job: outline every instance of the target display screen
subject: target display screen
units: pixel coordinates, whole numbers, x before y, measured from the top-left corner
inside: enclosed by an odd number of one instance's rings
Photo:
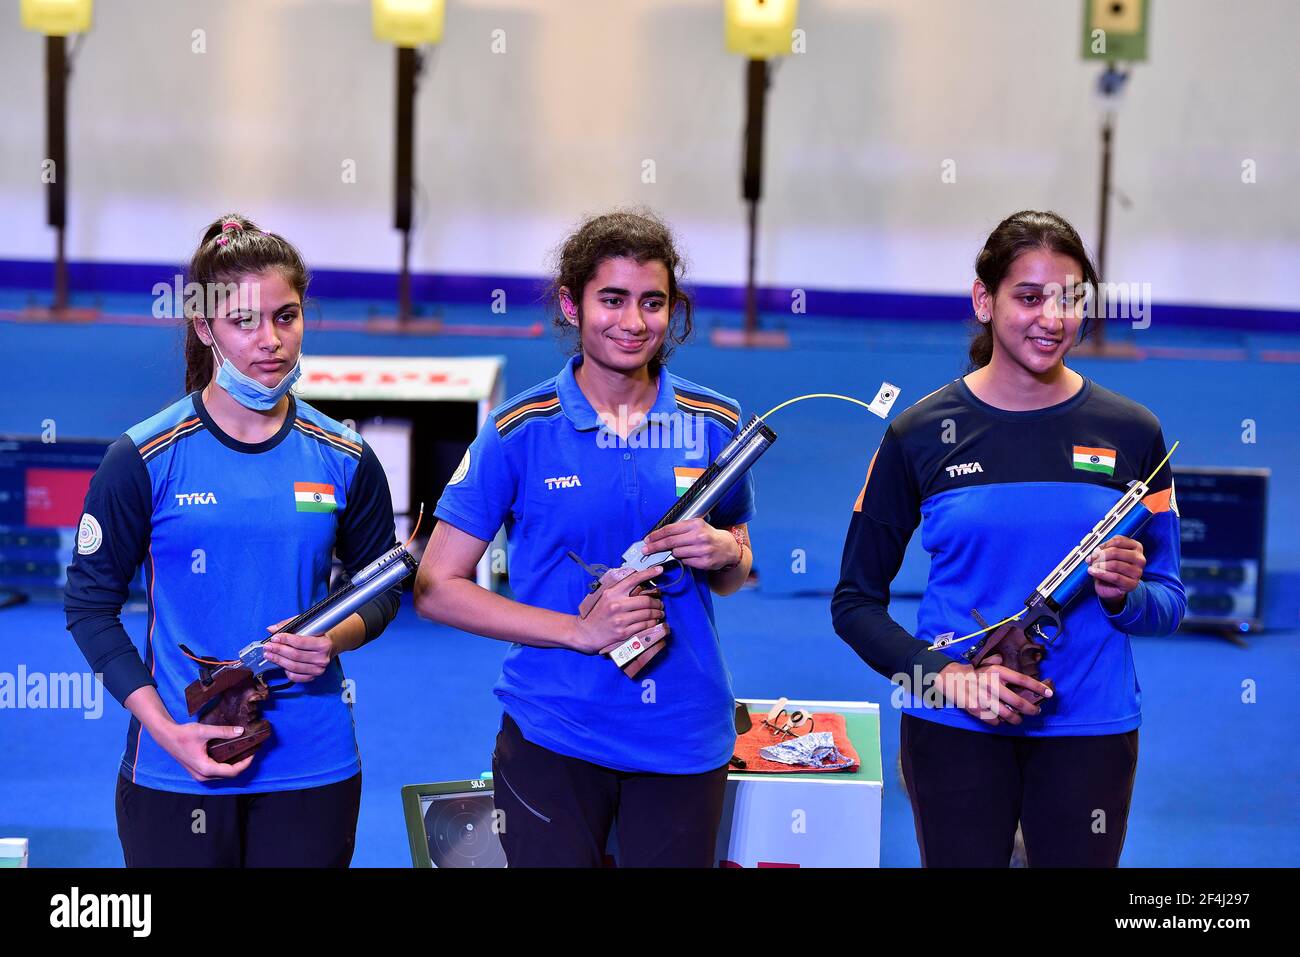
[[[1181,576],[1187,595],[1186,625],[1228,624],[1245,631],[1262,626],[1267,489],[1270,475],[1267,469],[1197,468],[1188,467],[1174,469],[1175,495],[1180,510],[1181,552]]]
[[[501,868],[506,866],[505,855],[500,843],[491,791],[476,793],[424,794],[420,796],[420,809],[430,862],[434,868]]]
[[[14,589],[39,599],[61,600],[66,580],[66,568],[71,562],[87,488],[110,443],[104,440],[72,440],[44,441],[37,437],[0,436],[0,588]],[[143,597],[140,574],[132,585],[132,596]]]

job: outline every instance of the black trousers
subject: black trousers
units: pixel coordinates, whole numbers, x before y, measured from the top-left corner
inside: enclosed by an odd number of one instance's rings
[[[1008,867],[1018,822],[1021,828],[1030,867],[1117,867],[1124,841],[1138,755],[1138,733],[1071,737],[1023,738],[960,729],[904,714],[901,720],[900,740],[903,775],[911,801],[923,867]]]
[[[126,867],[348,867],[353,854],[361,790],[361,773],[344,781],[320,787],[243,795],[197,795],[158,790],[138,785],[119,775],[116,797],[118,829]]]
[[[681,775],[623,772],[553,752],[526,740],[510,716],[504,714],[493,757],[494,806],[504,813],[500,838],[510,867],[602,867],[611,828],[617,827],[618,863],[620,867],[708,867],[716,865],[715,850],[725,790],[727,766],[699,774]]]

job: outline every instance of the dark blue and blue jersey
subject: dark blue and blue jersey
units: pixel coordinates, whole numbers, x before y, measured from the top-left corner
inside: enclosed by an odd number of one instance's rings
[[[736,401],[660,369],[657,396],[646,423],[622,441],[608,429],[576,383],[573,373],[581,359],[574,356],[559,375],[519,394],[494,411],[438,502],[436,517],[487,543],[503,525],[508,535],[510,586],[519,602],[573,615],[588,592],[590,576],[566,554],[571,550],[590,564],[618,565],[625,549],[645,535],[736,432],[741,413]],[[695,774],[724,766],[734,751],[733,693],[716,632],[707,573],[687,568],[677,582],[662,589],[671,643],[640,680],[629,680],[608,658],[562,649],[512,644],[494,691],[528,740],[559,753],[620,770]],[[754,512],[752,479],[746,475],[709,516],[711,524],[724,528],[746,523]]]
[[[248,643],[267,636],[266,627],[303,611],[327,595],[333,552],[351,574],[395,546],[391,498],[381,464],[359,435],[291,395],[286,420],[276,434],[261,443],[242,443],[220,430],[195,392],[132,428],[111,446],[90,484],[65,597],[68,626],[93,669],[119,703],[140,687],[153,684],[174,720],[188,722],[183,690],[197,677],[197,665],[177,649],[182,642],[197,655],[230,660]],[[263,707],[274,733],[245,772],[232,780],[198,783],[132,718],[120,771],[141,786],[183,793],[251,793],[306,788],[338,782],[358,773],[360,766],[342,668],[337,657],[320,677],[273,694]],[[119,617],[130,584],[142,565],[146,576],[148,627],[144,635],[128,636]],[[395,588],[361,609],[368,640],[377,636],[396,613],[400,594]]]
[[[917,675],[934,675],[969,646],[930,651],[926,647],[944,633],[968,634],[978,629],[972,608],[992,623],[1023,609],[1026,598],[1115,503],[1132,480],[1145,481],[1167,453],[1160,425],[1148,409],[1086,379],[1080,391],[1061,404],[1034,411],[1003,411],[980,401],[960,378],[919,401],[892,421],[871,463],[851,520],[832,611],[837,632],[867,663],[886,677],[904,676],[915,691]],[[1146,505],[1156,513],[1138,535],[1147,561],[1142,580],[1116,615],[1106,612],[1089,581],[1063,614],[1063,634],[1049,647],[1040,676],[1053,679],[1057,695],[1043,702],[1041,715],[991,727],[960,709],[924,707],[909,694],[904,710],[917,717],[971,730],[1030,736],[1114,734],[1130,731],[1140,725],[1140,692],[1128,635],[1164,635],[1177,629],[1187,605],[1179,574],[1179,525],[1171,469],[1166,463],[1152,480]],[[932,562],[913,637],[888,615],[890,587],[917,524]]]

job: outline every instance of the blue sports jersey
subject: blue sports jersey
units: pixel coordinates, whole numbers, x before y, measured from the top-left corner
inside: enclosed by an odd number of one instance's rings
[[[332,552],[353,574],[394,546],[394,522],[388,485],[377,458],[360,436],[291,395],[285,424],[268,440],[251,445],[230,437],[215,424],[197,391],[130,429],[110,447],[90,484],[66,591],[67,624],[92,667],[119,703],[144,684],[154,684],[174,720],[188,722],[183,690],[198,676],[198,666],[178,649],[180,642],[199,655],[230,660],[249,642],[268,636],[266,627],[303,611],[327,595]],[[139,785],[168,791],[201,794],[238,794],[306,788],[343,781],[360,771],[349,700],[343,694],[343,672],[337,657],[320,677],[273,693],[262,709],[274,730],[247,770],[233,780],[197,782],[132,717],[120,772]],[[131,581],[144,565],[149,611],[147,633],[128,637],[118,617]],[[400,592],[394,588],[362,609],[368,640],[377,636],[396,613]],[[267,682],[286,682],[283,672],[272,670]]]
[[[438,518],[487,543],[504,524],[508,535],[510,583],[516,599],[526,604],[575,615],[592,578],[566,554],[571,549],[589,564],[619,565],[625,548],[645,535],[734,435],[740,418],[740,407],[732,400],[660,369],[657,397],[644,425],[624,442],[606,428],[573,377],[581,358],[573,357],[560,374],[513,398],[494,411],[441,497],[435,512]],[[725,766],[735,747],[733,695],[715,627],[707,573],[687,568],[676,584],[662,588],[670,644],[646,671],[631,681],[609,658],[567,650],[512,644],[494,691],[528,740],[556,752],[620,770],[686,774]],[[754,511],[752,478],[747,474],[709,516],[711,524],[723,528],[747,523]]]
[[[892,421],[871,463],[851,521],[833,607],[836,630],[868,664],[886,676],[905,675],[916,690],[916,673],[929,676],[960,657],[969,644],[930,652],[926,647],[944,633],[968,634],[979,627],[971,613],[976,608],[990,624],[1023,609],[1026,598],[1119,499],[1132,480],[1145,481],[1167,453],[1156,416],[1142,406],[1088,380],[1071,399],[1043,410],[1003,411],[980,401],[960,378],[919,401]],[[1166,463],[1152,480],[1146,505],[1156,513],[1137,536],[1147,559],[1142,579],[1116,615],[1105,611],[1089,580],[1062,615],[1063,633],[1048,648],[1039,677],[1053,679],[1056,693],[1021,723],[990,726],[956,707],[925,707],[907,695],[904,710],[916,717],[976,731],[1025,736],[1120,734],[1140,726],[1140,693],[1128,635],[1165,635],[1178,628],[1187,603],[1179,575],[1179,525],[1170,466]],[[888,617],[889,588],[913,531],[921,521],[921,542],[932,559],[914,637]]]

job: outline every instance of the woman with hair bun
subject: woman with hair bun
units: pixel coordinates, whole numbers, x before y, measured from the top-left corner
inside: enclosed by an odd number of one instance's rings
[[[202,657],[227,660],[325,597],[334,553],[351,575],[394,547],[394,521],[388,484],[376,455],[360,436],[295,397],[290,390],[299,375],[308,272],[295,246],[236,213],[212,222],[189,263],[187,289],[201,291],[185,320],[185,396],[114,441],[90,484],[65,594],[68,629],[110,693],[132,714],[115,795],[118,825],[126,866],[347,866],[352,858],[361,789],[360,763],[339,655],[377,637],[397,612],[400,592],[394,587],[321,636],[275,633],[265,653],[289,681],[261,705],[274,731],[259,749],[233,764],[215,762],[206,749],[211,741],[241,738],[245,729],[197,722],[188,717],[184,693],[199,667],[178,648],[182,643]],[[119,617],[130,583],[143,565],[149,602],[147,633],[129,636]]]
[[[1019,823],[1030,866],[1117,866],[1123,845],[1137,761],[1140,694],[1128,636],[1172,634],[1187,606],[1179,574],[1179,521],[1161,424],[1147,408],[1077,373],[1064,360],[1085,333],[1097,276],[1075,229],[1054,212],[1021,211],[994,228],[977,258],[972,296],[977,332],[970,346],[969,373],[934,391],[894,419],[873,458],[851,520],[832,608],[836,631],[869,666],[911,690],[901,718],[901,760],[924,866],[1008,866]],[[1037,678],[1010,669],[996,653],[974,668],[957,657],[970,646],[928,650],[940,635],[975,631],[974,608],[994,622],[1024,607],[1025,598],[1114,504],[1133,480],[1145,481],[1159,465],[1145,503],[1155,514],[1137,537],[1112,536],[1087,557],[1091,585],[1063,613],[1063,632],[1048,649]],[[914,636],[888,616],[889,591],[913,532],[924,517],[922,540],[932,559]]]

